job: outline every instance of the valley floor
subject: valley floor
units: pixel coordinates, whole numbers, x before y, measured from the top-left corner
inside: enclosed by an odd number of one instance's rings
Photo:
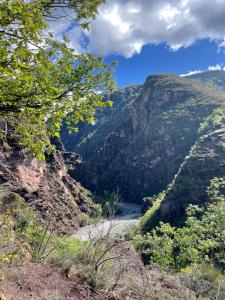
[[[92,240],[96,240],[102,236],[109,235],[113,237],[124,235],[137,225],[139,221],[139,217],[141,216],[141,206],[133,203],[120,203],[119,208],[120,213],[112,218],[101,219],[98,223],[81,227],[74,235],[74,237],[84,241],[91,239]]]

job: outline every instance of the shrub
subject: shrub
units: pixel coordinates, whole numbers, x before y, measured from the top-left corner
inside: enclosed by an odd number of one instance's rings
[[[153,224],[157,222],[157,211],[160,206],[160,204],[162,201],[165,195],[165,192],[162,192],[157,195],[151,197],[153,200],[153,204],[151,208],[147,210],[147,211],[144,215],[140,220],[140,228],[143,232],[147,232],[149,229],[153,227]]]
[[[118,209],[118,203],[122,201],[122,199],[119,193],[119,190],[117,190],[111,193],[107,191],[104,191],[103,209],[103,214],[107,217],[111,217],[115,215],[117,213]]]
[[[103,212],[102,206],[99,204],[95,204],[94,206],[95,210],[94,214],[94,218],[98,219],[99,218],[102,216]]]
[[[30,225],[33,219],[35,218],[33,213],[31,211],[27,206],[24,199],[17,194],[12,192],[7,191],[1,187],[0,190],[0,265],[10,264],[17,261],[22,261],[26,259],[30,250],[29,245],[24,237],[24,231],[26,227]]]
[[[74,254],[80,251],[84,247],[85,243],[78,240],[72,237],[59,237],[55,234],[53,232],[49,231],[49,227],[44,228],[36,226],[29,226],[24,233],[24,238],[29,245],[31,254],[35,260],[42,262],[45,260],[55,256],[66,255]]]
[[[11,264],[12,262],[21,261],[25,260],[27,256],[29,249],[29,245],[19,236],[17,234],[15,230],[15,225],[16,225],[13,219],[9,213],[3,213],[5,214],[0,214],[0,267],[7,264]]]
[[[79,220],[79,226],[83,227],[90,224],[91,222],[91,218],[89,217],[90,216],[84,213],[80,213],[78,220]]]
[[[206,297],[210,297],[210,299],[214,298],[216,296],[219,286],[219,279],[220,273],[214,268],[208,264],[202,264],[200,265],[194,265],[187,269],[182,271],[180,275],[180,280],[183,285],[187,287],[190,291],[194,291],[198,299],[201,296]]]
[[[134,239],[134,243],[136,247],[142,254],[148,262],[158,263],[166,267],[171,267],[178,271],[179,270],[193,264],[210,263],[223,271],[225,270],[225,253],[224,249],[225,233],[225,209],[224,196],[223,196],[225,180],[224,178],[219,179],[215,178],[211,183],[208,193],[211,199],[212,203],[208,205],[206,209],[200,208],[194,205],[190,205],[187,210],[188,217],[184,227],[180,228],[175,228],[161,222],[160,225],[145,235],[138,234]]]

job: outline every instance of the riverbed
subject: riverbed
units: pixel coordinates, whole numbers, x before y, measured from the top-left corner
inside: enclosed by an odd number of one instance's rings
[[[112,218],[104,218],[100,219],[97,223],[85,226],[80,228],[73,236],[83,241],[91,240],[95,241],[104,236],[109,235],[112,237],[121,236],[125,235],[127,233],[139,223],[139,218],[141,215],[141,206],[133,203],[120,203],[119,208],[120,214],[116,215]]]

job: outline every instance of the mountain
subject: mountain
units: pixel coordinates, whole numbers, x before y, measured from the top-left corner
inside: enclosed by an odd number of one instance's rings
[[[213,70],[215,71],[208,71],[195,74],[186,77],[197,81],[199,81],[210,86],[215,88],[215,87],[220,90],[225,91],[225,71],[217,70]]]
[[[128,102],[131,102],[136,99],[142,87],[141,85],[132,85],[118,90],[110,96],[113,103],[113,107],[102,110],[97,111],[96,118],[96,123],[91,125],[81,123],[78,125],[79,129],[78,133],[70,134],[69,133],[66,126],[63,126],[61,132],[61,136],[63,143],[65,147],[68,151],[76,151],[81,152],[79,149],[82,148],[82,157],[89,155],[89,147],[83,147],[82,145],[87,143],[91,140],[93,135],[101,140],[101,136],[103,136],[103,133],[99,134],[98,132],[107,131],[104,127],[109,122],[108,130],[110,131],[110,127],[111,125],[110,121],[115,117],[116,117],[119,111],[123,111],[124,107],[126,106]],[[95,140],[95,144],[99,141]]]
[[[98,193],[107,190],[112,191],[118,188],[124,200],[141,203],[143,197],[157,194],[163,190],[168,191],[160,209],[160,215],[163,220],[170,220],[175,216],[182,215],[186,206],[190,203],[203,203],[206,199],[206,189],[211,179],[216,176],[220,177],[225,176],[225,171],[223,157],[223,125],[223,109],[225,102],[225,97],[223,93],[212,86],[212,82],[220,84],[220,91],[225,80],[225,72],[219,71],[198,74],[187,78],[183,78],[168,74],[160,75],[150,75],[142,86],[130,87],[117,91],[112,98],[116,97],[116,102],[113,109],[99,115],[96,124],[82,129],[79,141],[75,140],[64,132],[62,136],[64,143],[69,150],[75,151],[83,157],[83,163],[72,172],[73,176],[85,186]],[[215,124],[208,128],[206,122]],[[222,114],[221,118],[217,116],[215,112]],[[210,117],[215,117],[215,121],[210,121]]]

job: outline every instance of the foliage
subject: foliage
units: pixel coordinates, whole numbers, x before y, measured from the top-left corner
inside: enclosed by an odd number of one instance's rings
[[[160,206],[160,204],[164,198],[165,194],[165,192],[162,192],[157,195],[151,197],[153,201],[153,203],[152,207],[148,209],[146,213],[145,213],[143,217],[141,217],[140,222],[140,226],[141,230],[145,232],[149,230],[150,226],[151,228],[154,222],[155,222],[156,214],[157,211]]]
[[[193,264],[209,263],[215,266],[221,270],[225,270],[225,252],[224,248],[225,232],[225,224],[223,221],[225,217],[224,192],[225,178],[215,178],[212,182],[208,192],[212,202],[205,209],[194,205],[190,205],[187,210],[188,217],[184,227],[180,228],[173,227],[169,224],[165,224],[160,221],[160,226],[157,227],[150,232],[143,236],[139,235],[135,237],[134,242],[137,248],[149,262],[153,262],[161,264],[166,267],[173,267],[176,271]]]
[[[94,218],[97,219],[101,217],[103,213],[102,206],[99,204],[94,204],[94,208],[95,210],[94,214]]]
[[[109,233],[104,237],[102,233],[98,239],[94,241],[90,240],[86,242],[80,242],[82,247],[77,251],[65,251],[56,255],[51,255],[48,260],[50,264],[58,268],[61,272],[69,277],[78,276],[85,280],[92,286],[96,288],[101,288],[106,285],[106,281],[112,271],[112,262],[120,258],[112,254],[113,248],[118,244],[110,238]]]
[[[70,237],[60,237],[53,233],[48,226],[44,228],[33,225],[28,227],[24,233],[24,238],[29,245],[30,249],[30,253],[31,253],[33,258],[37,261],[43,262],[45,260],[58,255],[67,255],[74,254],[80,251],[84,247],[84,243],[74,238]]]
[[[200,125],[200,127],[198,131],[199,134],[205,133],[207,129],[211,128],[218,124],[220,124],[221,120],[224,118],[225,114],[224,109],[220,108],[215,108],[217,109],[214,109],[211,115],[207,117],[206,118]]]
[[[62,1],[52,0],[44,0],[42,1],[43,5],[43,13],[47,20],[54,21],[52,20],[59,21],[57,20],[62,19],[65,21],[71,21],[78,22],[84,29],[88,29],[89,27],[89,23],[91,19],[95,18],[98,11],[97,9],[99,5],[105,2],[104,0],[66,0]],[[75,17],[73,18],[66,13],[65,12],[66,9],[70,9],[74,11],[75,13]]]
[[[20,232],[21,232],[34,221],[36,217],[34,213],[27,205],[24,199],[16,193],[10,192],[6,190],[2,189],[2,191],[0,188],[0,214],[3,215],[9,215],[12,219],[14,224],[13,227],[15,231]]]
[[[122,200],[118,189],[116,191],[112,192],[104,191],[103,202],[103,214],[106,216],[111,217],[115,215],[117,213],[118,207],[119,202]]]
[[[54,1],[34,0],[30,1],[16,0],[3,0],[0,4],[0,81],[1,88],[0,95],[0,120],[5,124],[6,130],[3,138],[12,137],[17,138],[20,144],[31,149],[33,154],[44,160],[44,153],[52,151],[52,147],[49,140],[50,135],[59,137],[61,123],[64,118],[70,130],[76,130],[75,126],[79,121],[94,122],[95,108],[103,108],[113,103],[103,100],[105,94],[109,93],[113,86],[112,79],[112,66],[105,65],[102,58],[97,58],[90,54],[77,54],[70,46],[70,42],[66,36],[63,41],[56,41],[48,31],[48,24],[44,15],[44,11],[50,14],[55,8]],[[79,21],[88,19],[96,14],[98,5],[103,1],[97,0],[93,1],[67,1],[67,5],[74,8]]]
[[[2,188],[0,188],[0,265],[10,264],[17,261],[25,261],[30,250],[29,245],[25,239],[23,233],[25,228],[30,225],[34,217],[30,210],[26,205],[24,199],[15,193],[9,192]]]
[[[91,217],[88,215],[84,213],[80,213],[78,218],[79,226],[82,227],[86,225],[89,225],[92,221]]]
[[[17,260],[21,262],[27,257],[31,257],[37,261],[43,262],[45,260],[51,255],[61,255],[79,252],[83,246],[83,243],[71,237],[60,237],[52,232],[50,224],[43,226],[37,225],[36,216],[26,204],[24,199],[15,193],[9,192],[5,190],[0,190],[0,261],[0,265],[17,261]]]
[[[197,298],[201,297],[199,296],[207,297],[212,296],[209,298],[211,299],[215,297],[218,292],[219,287],[218,280],[220,276],[220,273],[214,268],[208,264],[202,264],[200,265],[193,265],[193,266],[189,268],[183,269],[180,275],[180,279],[183,285],[186,286],[191,292],[191,290],[195,292]],[[214,297],[212,297],[213,294]]]
[[[9,264],[15,261],[21,260],[26,257],[27,250],[26,252],[27,245],[18,239],[17,240],[16,234],[14,230],[14,226],[15,224],[13,219],[8,212],[4,214],[0,214],[0,267],[3,265]]]

